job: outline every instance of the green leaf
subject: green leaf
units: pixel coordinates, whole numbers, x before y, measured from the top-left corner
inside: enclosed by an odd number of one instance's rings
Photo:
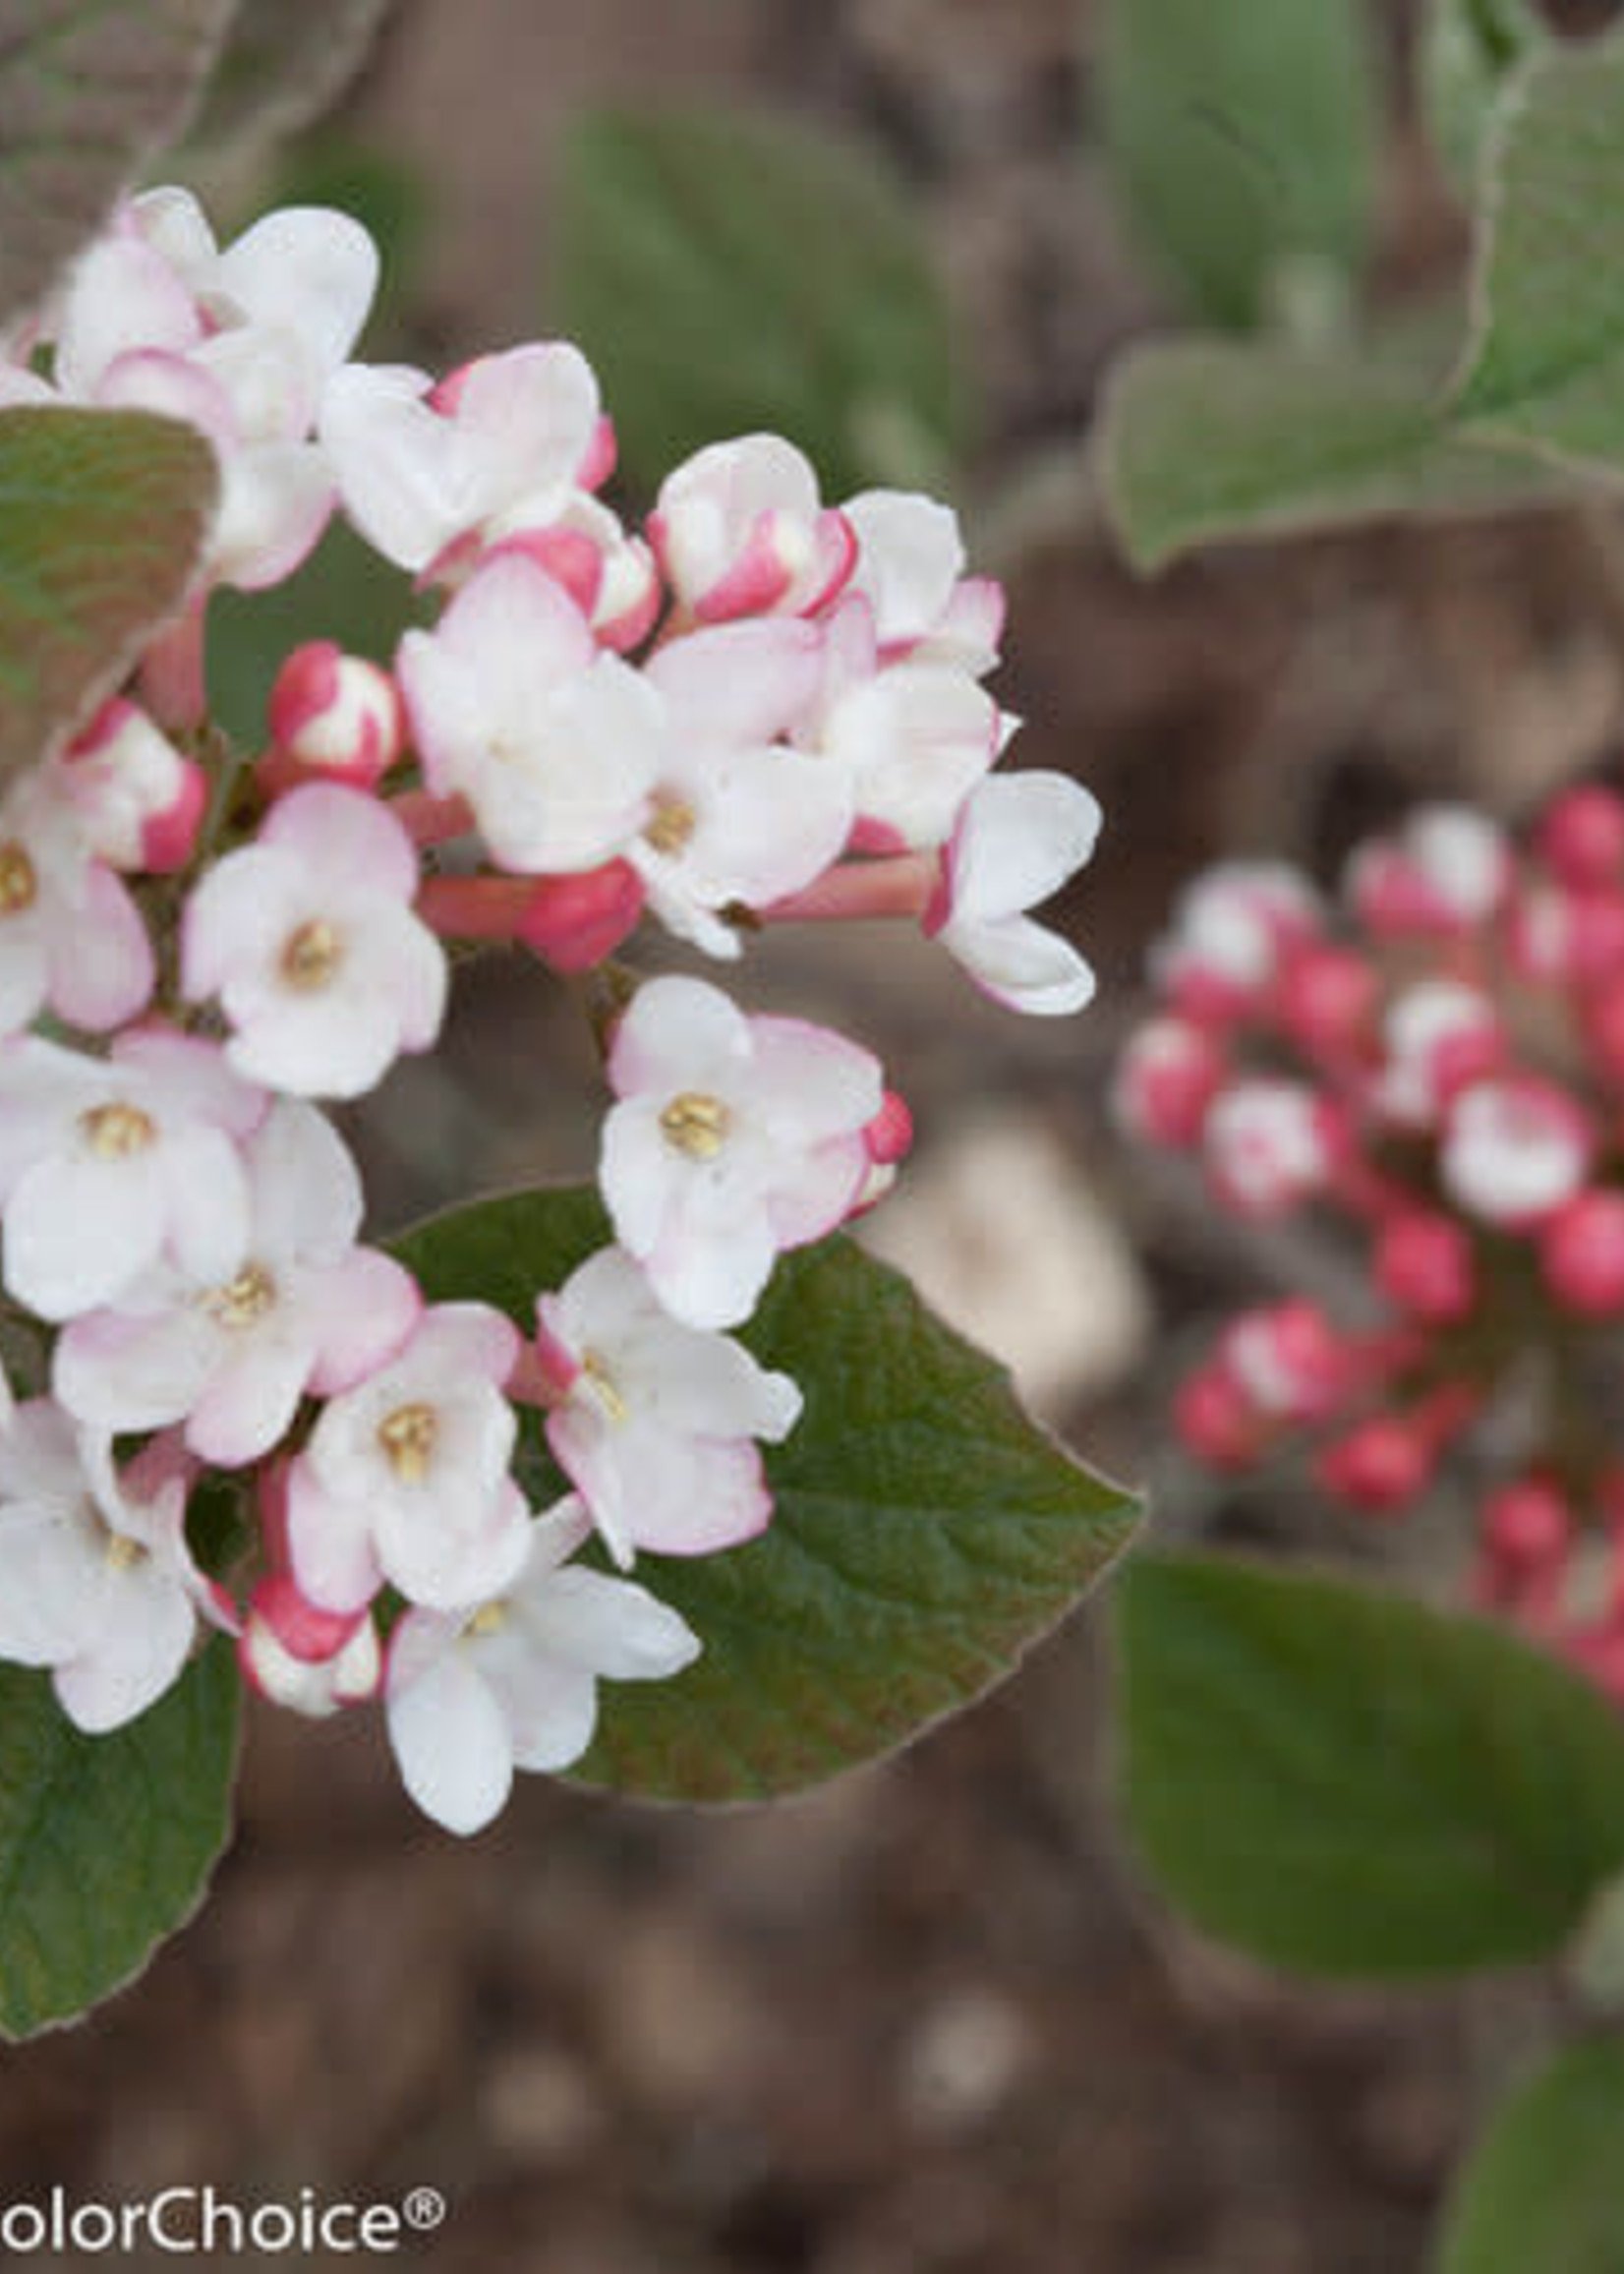
[[[899,1275],[839,1239],[784,1258],[744,1339],[766,1365],[791,1372],[806,1395],[806,1413],[786,1444],[768,1455],[777,1514],[764,1537],[724,1554],[693,1560],[640,1556],[637,1572],[693,1624],[704,1656],[672,1683],[605,1685],[600,1735],[578,1773],[584,1780],[646,1796],[694,1801],[752,1799],[798,1788],[888,1751],[1007,1675],[1026,1648],[1064,1614],[1129,1539],[1136,1511],[1129,1496],[1073,1464],[1022,1414],[1003,1371],[930,1316]],[[595,1195],[538,1192],[481,1202],[421,1225],[395,1247],[433,1298],[492,1301],[530,1329],[538,1291],[555,1287],[610,1235]],[[535,1475],[532,1489],[557,1491],[561,1481]]]
[[[1610,2037],[1571,2045],[1501,2110],[1458,2185],[1445,2225],[1438,2274],[1624,2274],[1624,2189],[1619,2160],[1624,2147],[1624,2043]]]
[[[181,606],[207,538],[219,486],[215,459],[207,442],[189,426],[144,413],[31,407],[0,411],[0,782],[33,760],[118,684],[145,643]]]
[[[1515,69],[1550,41],[1549,29],[1527,0],[1430,0],[1421,34],[1421,62],[1423,94],[1434,141],[1457,185],[1469,196],[1477,189],[1481,150],[1500,99]]]
[[[65,1718],[44,1675],[0,1667],[0,2033],[15,2039],[74,2016],[126,1983],[144,1966],[157,1942],[183,1924],[195,1909],[228,1835],[240,1686],[230,1646],[217,1638],[166,1695],[135,1721],[102,1736],[84,1736]]]
[[[1541,1958],[1565,1945],[1597,1888],[1624,1864],[1624,1728],[1597,1693],[1551,1660],[1487,1624],[1333,1580],[1193,1557],[1134,1565],[1120,1590],[1128,1810],[1135,1839],[1170,1895],[1201,1927],[1275,1964],[1337,1976],[1413,1977]]]
[[[60,268],[95,229],[117,195],[131,183],[156,151],[178,135],[217,47],[232,0],[6,0],[0,33],[0,324],[39,300]]]
[[[1493,167],[1494,192],[1478,262],[1479,334],[1455,405],[1458,417],[1488,437],[1624,473],[1624,34],[1587,43],[1555,45],[1527,69],[1506,100]]]
[[[192,133],[195,143],[259,146],[289,136],[325,114],[361,69],[393,0],[238,0],[229,35]]]
[[[943,485],[964,441],[964,405],[956,373],[963,361],[913,212],[868,153],[788,121],[731,111],[589,114],[570,135],[555,202],[555,275],[560,322],[599,368],[630,479],[650,493],[674,463],[711,441],[766,428],[784,435],[811,455],[833,496],[869,484]]]
[[[1452,437],[1438,397],[1445,364],[1434,325],[1406,328],[1335,356],[1259,343],[1197,339],[1151,345],[1127,357],[1110,379],[1101,414],[1102,469],[1108,507],[1134,564],[1148,571],[1204,543],[1271,538],[1363,521],[1414,515],[1458,516],[1550,504],[1575,487],[1542,462]]]
[[[1294,278],[1317,271],[1345,301],[1368,249],[1376,176],[1379,104],[1367,11],[1362,0],[1246,0],[1244,5],[1215,5],[1213,0],[1109,0],[1101,58],[1103,120],[1107,152],[1118,191],[1144,240],[1203,318],[1226,327],[1251,328],[1277,311]]]

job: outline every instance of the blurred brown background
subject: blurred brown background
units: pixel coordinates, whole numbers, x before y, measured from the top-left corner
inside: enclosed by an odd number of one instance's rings
[[[132,2196],[182,2182],[252,2195],[396,2196],[416,2183],[443,2189],[450,2220],[405,2254],[424,2268],[577,2274],[1400,2274],[1419,2265],[1448,2161],[1532,2018],[1520,1988],[1409,2003],[1292,1991],[1191,1943],[1148,1903],[1110,1827],[1102,1634],[1085,1614],[990,1704],[893,1763],[777,1811],[703,1818],[625,1807],[528,1780],[498,1829],[464,1847],[414,1818],[374,1728],[253,1720],[238,1839],[203,1915],[138,1985],[80,2030],[0,2056],[0,2195]],[[448,361],[547,329],[548,176],[564,123],[607,94],[763,100],[869,137],[910,182],[963,319],[989,407],[975,489],[984,509],[1038,478],[1015,559],[1005,701],[1027,718],[1019,759],[1077,771],[1107,805],[1109,838],[1067,912],[1103,978],[1101,1006],[1061,1029],[995,1015],[917,942],[775,942],[753,970],[755,996],[845,1021],[879,1047],[921,1112],[916,1173],[876,1236],[1018,1370],[1041,1408],[1119,1473],[1166,1482],[1164,1528],[1237,1523],[1166,1470],[1157,1402],[1194,1321],[1246,1285],[1244,1259],[1118,1152],[1101,1106],[1110,1054],[1131,1013],[1140,955],[1178,882],[1204,859],[1243,847],[1319,860],[1408,795],[1463,788],[1510,811],[1598,751],[1620,720],[1620,605],[1582,527],[1557,519],[1218,554],[1142,587],[1068,505],[1070,465],[1110,356],[1164,315],[1109,209],[1083,139],[1091,25],[1074,0],[406,0],[341,126],[415,168],[429,189],[413,303],[414,351]],[[383,1218],[394,1222],[454,1186],[586,1168],[585,1059],[526,975],[497,968],[465,988],[453,1079],[412,1069],[366,1117]],[[1395,285],[1452,272],[1465,232],[1400,104],[1393,124],[1381,265]],[[1396,59],[1410,11],[1376,10]]]

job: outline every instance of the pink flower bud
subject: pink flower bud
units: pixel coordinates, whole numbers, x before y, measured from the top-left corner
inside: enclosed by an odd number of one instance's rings
[[[1466,807],[1436,805],[1416,811],[1395,838],[1371,841],[1354,855],[1347,874],[1347,892],[1360,918],[1376,937],[1456,936],[1488,920],[1499,906],[1512,875],[1511,857],[1500,829],[1485,817]]]
[[[1573,1514],[1565,1497],[1551,1480],[1529,1476],[1500,1487],[1483,1501],[1479,1522],[1484,1545],[1504,1576],[1525,1580],[1564,1559],[1574,1533]]]
[[[1470,1313],[1478,1295],[1474,1246],[1466,1231],[1446,1215],[1417,1210],[1394,1217],[1380,1230],[1374,1254],[1373,1270],[1377,1285],[1396,1307],[1417,1319],[1438,1325],[1456,1323]]]
[[[1276,1010],[1283,1028],[1306,1053],[1337,1058],[1355,1050],[1369,1037],[1380,989],[1379,977],[1366,958],[1355,951],[1311,943],[1288,959],[1277,989]]]
[[[1566,883],[1579,887],[1624,883],[1624,799],[1600,785],[1582,785],[1564,791],[1548,808],[1540,824],[1537,841],[1542,858]]]
[[[1185,892],[1178,906],[1173,931],[1152,953],[1152,970],[1175,1010],[1197,1023],[1225,1022],[1257,1007],[1274,983],[1286,953],[1303,947],[1318,933],[1320,904],[1308,884],[1284,864],[1238,862],[1209,869]]]
[[[104,704],[64,754],[61,779],[91,851],[117,870],[157,874],[173,874],[190,861],[207,801],[207,781],[201,767],[184,756],[142,709],[121,697]]]
[[[577,972],[593,968],[610,955],[634,930],[643,912],[645,883],[630,863],[618,857],[583,874],[569,874],[542,879],[535,886],[516,935],[556,972]]]
[[[1202,1141],[1211,1185],[1221,1200],[1241,1214],[1261,1219],[1283,1215],[1325,1189],[1337,1161],[1333,1121],[1316,1092],[1302,1083],[1260,1079],[1235,1083],[1215,1102],[1206,1119]]]
[[[1185,1150],[1198,1144],[1208,1109],[1223,1086],[1229,1069],[1219,1042],[1195,1023],[1170,1016],[1150,1020],[1133,1035],[1118,1066],[1113,1102],[1119,1120],[1129,1132],[1159,1145]]]
[[[1440,1172],[1446,1192],[1473,1215],[1510,1230],[1529,1230],[1549,1218],[1579,1192],[1590,1167],[1595,1139],[1590,1118],[1569,1091],[1537,1077],[1517,1077],[1479,1083],[1461,1094],[1450,1111],[1440,1155]]]
[[[1592,1062],[1597,1072],[1613,1086],[1624,1088],[1624,988],[1614,988],[1590,995],[1581,1006],[1581,1023]]]
[[[1295,1300],[1244,1314],[1231,1323],[1219,1344],[1219,1363],[1255,1410],[1275,1420],[1297,1423],[1324,1420],[1344,1404],[1358,1372],[1355,1355],[1320,1309],[1305,1300]]]
[[[1363,1422],[1321,1451],[1315,1465],[1317,1479],[1326,1490],[1365,1514],[1373,1516],[1397,1515],[1407,1509],[1430,1484],[1436,1456],[1428,1435],[1409,1420],[1398,1416],[1379,1416]]]
[[[1221,1472],[1240,1472],[1255,1462],[1268,1436],[1265,1424],[1233,1376],[1218,1363],[1193,1371],[1181,1386],[1175,1400],[1173,1418],[1177,1434],[1189,1453],[1208,1467]]]
[[[1541,1228],[1540,1262],[1545,1281],[1558,1302],[1567,1310],[1589,1317],[1607,1317],[1624,1311],[1624,1194],[1594,1189],[1576,1195]]]
[[[912,1115],[905,1101],[898,1091],[886,1089],[880,1111],[862,1132],[871,1161],[878,1166],[894,1167],[906,1157],[912,1146],[914,1135]]]
[[[275,755],[294,764],[278,787],[289,787],[303,776],[315,774],[370,790],[401,754],[406,736],[401,701],[390,673],[366,659],[345,654],[332,641],[316,641],[295,649],[280,667],[269,698],[268,720]]]

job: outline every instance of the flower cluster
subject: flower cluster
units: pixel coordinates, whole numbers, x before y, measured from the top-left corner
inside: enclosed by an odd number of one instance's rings
[[[1332,1212],[1352,1236],[1371,1303],[1355,1327],[1301,1297],[1241,1313],[1183,1386],[1176,1413],[1182,1441],[1209,1466],[1237,1473],[1287,1447],[1307,1451],[1320,1488],[1368,1517],[1397,1517],[1420,1502],[1452,1457],[1477,1504],[1479,1599],[1524,1622],[1624,1700],[1624,1446],[1616,1422],[1624,1318],[1624,796],[1587,784],[1553,801],[1526,847],[1466,808],[1431,806],[1352,856],[1336,912],[1287,867],[1244,863],[1211,871],[1190,889],[1153,965],[1162,1006],[1133,1038],[1119,1072],[1117,1107],[1129,1131],[1155,1145],[1197,1156],[1216,1205],[1258,1224],[1310,1206]]]
[[[738,1341],[782,1253],[821,1238],[877,1199],[908,1147],[908,1116],[868,1050],[798,1019],[749,1016],[707,978],[617,976],[599,1174],[615,1240],[537,1300],[528,1331],[482,1303],[433,1303],[391,1255],[362,1243],[362,1180],[324,1106],[363,1095],[441,1031],[452,943],[517,944],[565,974],[600,966],[645,922],[724,963],[766,922],[886,915],[914,919],[1003,1003],[1048,1015],[1082,1005],[1088,966],[1026,913],[1087,858],[1098,820],[1092,798],[1063,776],[994,771],[1015,725],[982,684],[997,660],[1002,595],[965,573],[955,515],[929,498],[880,491],[829,506],[799,452],[767,435],[719,443],[672,472],[640,531],[604,500],[615,446],[590,366],[565,343],[520,345],[441,377],[351,361],[377,279],[374,248],[354,221],[313,208],[272,213],[222,252],[190,197],[167,189],[128,204],[0,370],[0,402],[142,406],[193,423],[220,457],[222,502],[196,592],[112,702],[0,796],[0,1212],[8,1347],[28,1391],[0,1419],[0,1658],[50,1670],[64,1710],[87,1731],[128,1720],[171,1684],[205,1625],[228,1631],[256,1687],[310,1715],[379,1698],[406,1787],[435,1819],[466,1833],[499,1810],[515,1771],[563,1767],[591,1740],[598,1681],[670,1677],[703,1640],[629,1573],[639,1553],[702,1556],[759,1534],[773,1513],[760,1451],[795,1427],[801,1393]],[[308,643],[275,675],[264,748],[239,758],[205,717],[203,659],[209,591],[273,586],[304,560],[335,509],[439,608],[385,663]],[[186,1519],[201,1478],[223,1476],[254,1513],[254,1547],[230,1573],[203,1568]],[[514,1470],[522,1407],[532,1408],[568,1493],[534,1511]]]

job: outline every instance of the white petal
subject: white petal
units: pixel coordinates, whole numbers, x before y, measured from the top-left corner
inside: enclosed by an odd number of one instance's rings
[[[421,1677],[398,1690],[391,1685],[385,1709],[389,1740],[407,1791],[422,1810],[452,1833],[465,1836],[481,1830],[498,1815],[509,1795],[513,1767],[512,1748],[506,1722],[496,1699],[461,1651],[453,1650]]]

